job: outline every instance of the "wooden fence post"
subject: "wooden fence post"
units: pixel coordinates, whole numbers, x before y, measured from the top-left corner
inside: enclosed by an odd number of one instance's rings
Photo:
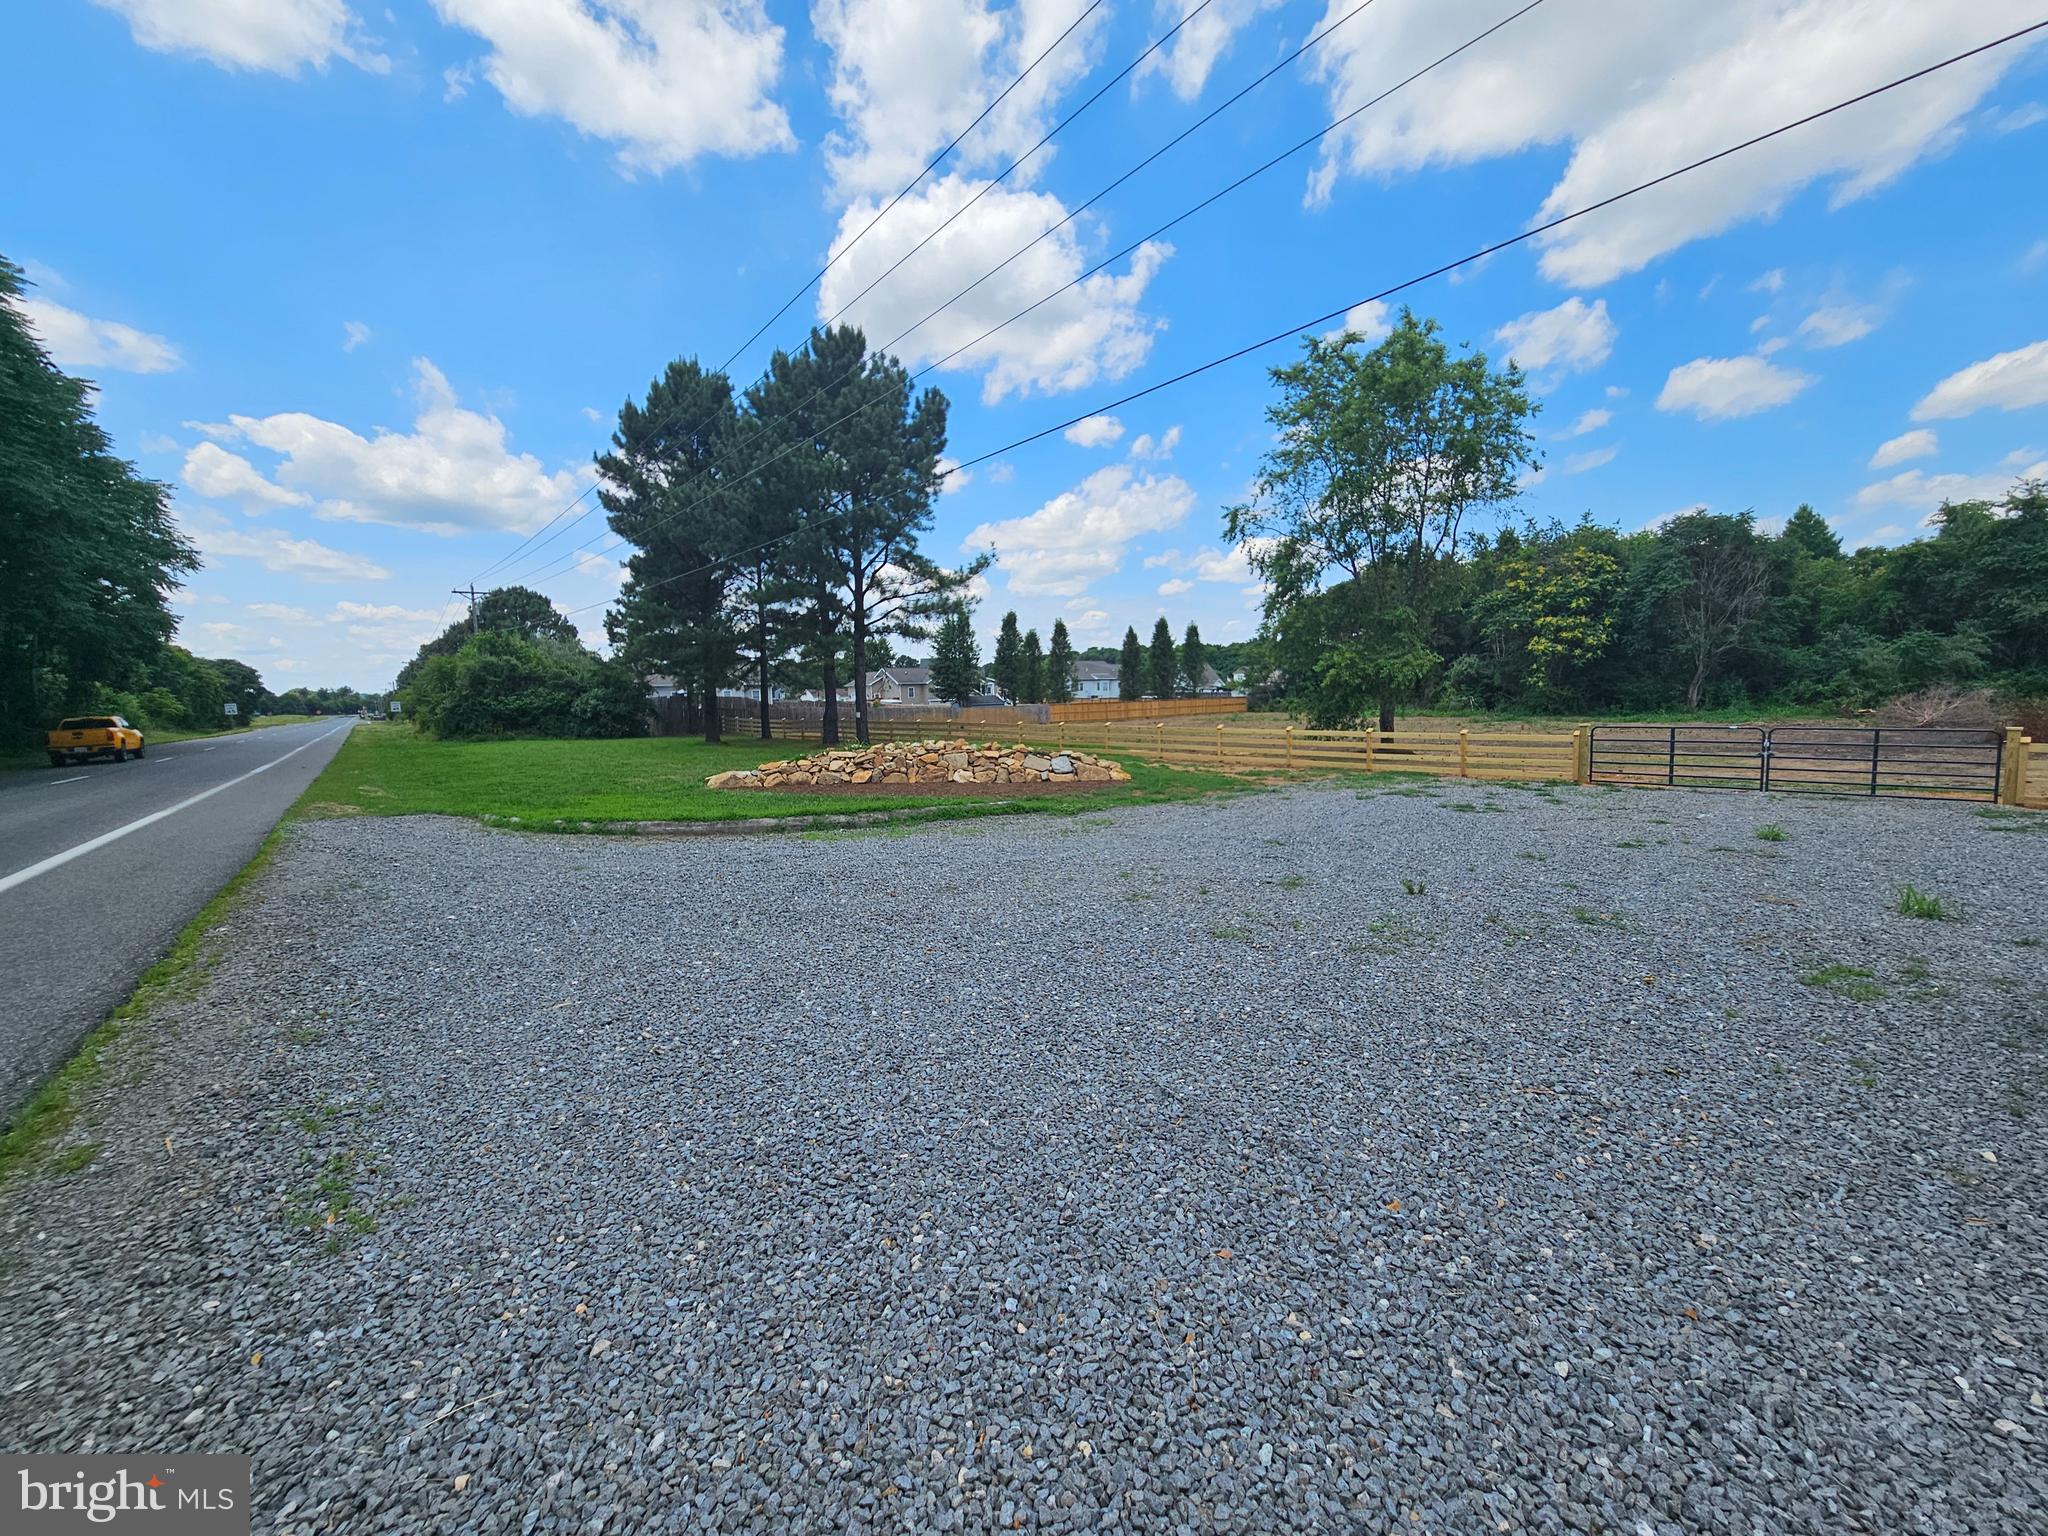
[[[1459,777],[1466,778],[1470,777],[1468,765],[1469,741],[1469,729],[1461,728],[1459,732]]]
[[[1220,724],[1216,727],[1217,737],[1216,736],[1217,762],[1219,769],[1225,767],[1224,738],[1225,727]]]
[[[2006,805],[2017,805],[2022,802],[2030,741],[2018,726],[2007,726],[2003,743],[1998,803]]]
[[[1293,728],[1291,722],[1285,729],[1286,767],[1290,770],[1294,768],[1293,734]]]
[[[1163,720],[1155,720],[1155,757],[1163,760],[1163,733],[1164,725]]]
[[[1578,784],[1590,784],[1592,727],[1590,723],[1583,723],[1574,731],[1575,745],[1574,778]]]
[[[1377,727],[1368,727],[1365,732],[1364,739],[1365,761],[1365,771],[1369,774],[1374,772],[1374,749]]]

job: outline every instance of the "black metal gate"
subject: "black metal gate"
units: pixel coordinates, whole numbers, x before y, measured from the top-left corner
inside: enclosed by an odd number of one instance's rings
[[[1589,751],[1589,777],[1596,782],[1861,796],[1995,801],[2001,779],[2003,733],[1982,728],[1873,728],[1824,726],[1600,725],[1593,728]]]

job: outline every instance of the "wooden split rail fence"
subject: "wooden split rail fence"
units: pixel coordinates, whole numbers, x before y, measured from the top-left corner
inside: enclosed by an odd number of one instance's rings
[[[1569,732],[1522,732],[1330,730],[1247,722],[1240,716],[1233,722],[1212,725],[1189,719],[1106,720],[1014,725],[993,733],[1003,740],[1131,754],[1163,764],[1246,774],[1273,772],[1408,772],[1479,780],[1603,782],[1721,788],[1828,789],[1844,770],[1830,758],[1810,770],[1798,759],[1766,777],[1750,758],[1733,770],[1720,760],[1730,752],[1724,727],[1679,727],[1677,749],[1672,727],[1581,727]],[[2006,734],[1993,776],[1943,788],[1894,780],[1925,767],[1883,756],[1889,744],[1879,741],[1882,794],[1930,792],[2048,809],[2048,749],[2013,729]],[[981,735],[966,723],[875,719],[870,728],[875,741],[922,740],[938,735]],[[1657,737],[1657,762],[1646,767],[1632,757],[1648,750],[1629,744],[1618,757],[1606,734],[1617,730]],[[1869,775],[1870,745],[1846,746],[1830,740],[1824,750],[1842,758],[1855,751],[1860,785]],[[777,726],[782,739],[816,741],[818,729]],[[1713,754],[1685,737],[1693,730],[1713,732]]]

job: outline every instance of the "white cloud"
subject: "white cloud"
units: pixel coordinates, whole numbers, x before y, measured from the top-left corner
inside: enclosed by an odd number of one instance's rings
[[[1185,103],[1198,97],[1216,64],[1229,49],[1236,35],[1262,13],[1276,7],[1281,0],[1214,0],[1182,28],[1168,46],[1149,57],[1137,72],[1140,79],[1155,74],[1163,74],[1174,94]],[[1154,15],[1162,31],[1196,9],[1199,0],[1155,0]]]
[[[1910,531],[1896,524],[1886,524],[1845,540],[1846,546],[1852,552],[1866,547],[1891,545],[1906,540]]]
[[[1929,429],[1918,429],[1904,433],[1881,444],[1870,459],[1868,467],[1876,469],[1932,455],[1938,451],[1937,433]]]
[[[1165,597],[1178,596],[1194,589],[1197,583],[1184,578],[1172,578],[1160,584],[1157,589],[1158,595]]]
[[[1790,402],[1814,382],[1813,376],[1784,368],[1757,356],[1729,358],[1699,358],[1672,369],[1656,403],[1659,411],[1692,411],[1700,420],[1719,420],[1749,416]]]
[[[1428,89],[1402,94],[1331,137],[1309,188],[1314,201],[1343,173],[1365,176],[1481,161],[1538,146],[1569,145],[1567,167],[1534,216],[1537,222],[1586,205],[1957,51],[1957,9],[1920,0],[1732,0],[1682,7],[1643,4],[1638,0],[1584,0],[1568,7],[1545,6],[1437,72]],[[1611,281],[1690,241],[1778,212],[1798,191],[1817,181],[1828,183],[1835,206],[1867,194],[1952,142],[1961,121],[2027,50],[2014,44],[1730,158],[1542,237],[1544,275],[1579,288]],[[1387,59],[1434,59],[1498,16],[1468,1],[1376,9],[1372,27],[1342,29],[1319,47],[1316,67],[1338,111],[1350,110],[1385,87]],[[2039,19],[2033,0],[1980,0],[1968,9],[1972,42]],[[1329,0],[1328,20],[1348,9],[1353,0]]]
[[[949,495],[965,489],[974,479],[972,472],[963,468],[958,460],[950,457],[941,457],[936,463],[936,471],[940,478],[939,495]]]
[[[1919,470],[1908,470],[1866,486],[1857,492],[1857,502],[1864,506],[1897,506],[1920,512],[1924,522],[1944,501],[1957,502],[1974,500],[1995,501],[2005,496],[2020,479],[2048,479],[2048,457],[2029,464],[2027,452],[2007,456],[1998,468],[1976,474],[1955,473],[1927,474]]]
[[[1758,344],[1755,350],[1757,356],[1767,358],[1775,355],[1790,345],[1789,339],[1782,337],[1772,337]]]
[[[432,0],[442,20],[478,35],[492,50],[473,68],[497,89],[510,109],[523,116],[558,116],[584,134],[615,144],[619,169],[660,173],[706,155],[748,156],[794,144],[785,111],[771,96],[782,62],[784,30],[770,21],[760,0]]]
[[[1605,387],[1604,393],[1606,398],[1618,400],[1628,397],[1629,390],[1626,386],[1610,385]]]
[[[977,526],[967,535],[963,548],[994,548],[1010,591],[1022,596],[1078,596],[1095,580],[1119,570],[1126,546],[1134,538],[1176,526],[1195,504],[1194,490],[1177,476],[1143,474],[1125,462],[1102,468],[1027,516]]]
[[[603,413],[594,408],[587,406],[580,408],[580,414],[588,421],[593,424],[600,423],[605,419]]]
[[[370,437],[304,412],[285,413],[259,418],[233,414],[226,424],[193,424],[216,439],[243,443],[281,457],[266,483],[276,492],[309,504],[320,518],[384,524],[447,535],[470,529],[528,532],[557,514],[587,481],[587,470],[547,471],[534,455],[510,451],[502,421],[461,407],[445,377],[426,358],[413,362],[418,413],[410,434],[376,429]],[[239,455],[220,453],[218,459],[251,468]],[[244,485],[243,504],[265,493]],[[210,468],[239,476],[230,464],[214,463]],[[204,447],[187,459],[187,476]]]
[[[282,507],[309,504],[312,498],[305,493],[277,485],[265,478],[249,460],[210,441],[198,444],[186,454],[181,478],[187,489],[210,499],[233,501],[254,516]]]
[[[849,301],[981,188],[978,181],[948,176],[918,188],[827,274],[818,289],[820,319],[848,308],[843,321],[861,326],[874,347],[887,347],[914,365],[946,356],[1076,279],[1089,266],[1074,223],[1043,239],[932,321],[919,325],[938,295],[951,295],[988,273],[1066,215],[1065,206],[1052,194],[995,187],[893,277],[848,309]],[[1127,273],[1100,272],[945,364],[943,371],[984,371],[982,398],[992,404],[1012,394],[1073,390],[1126,375],[1148,356],[1156,326],[1137,309],[1145,290],[1172,247],[1148,242],[1133,254]],[[881,205],[864,199],[846,209],[832,249],[846,249]]]
[[[1750,290],[1775,295],[1782,291],[1785,285],[1785,274],[1783,268],[1773,268],[1761,274],[1747,286]]]
[[[1603,408],[1593,408],[1585,411],[1564,431],[1558,434],[1559,440],[1567,440],[1587,435],[1608,425],[1613,420],[1614,412]]]
[[[1337,342],[1349,333],[1354,333],[1367,343],[1378,342],[1391,332],[1390,307],[1384,300],[1370,300],[1354,306],[1348,311],[1340,325],[1324,334],[1324,341]]]
[[[2037,102],[2028,102],[1994,117],[1990,124],[1995,133],[2005,135],[2021,131],[2048,120],[2048,108]]]
[[[1961,418],[1979,410],[1995,408],[2010,411],[2048,403],[2048,339],[1979,361],[1941,380],[1911,411],[1912,420],[1920,421]]]
[[[291,623],[302,623],[310,621],[312,615],[303,608],[284,604],[264,602],[245,604],[245,611],[252,616],[272,622]]]
[[[442,632],[441,610],[430,608],[413,609],[396,604],[382,605],[340,600],[325,620],[339,626],[351,641],[367,653],[366,659],[375,662],[411,657],[423,643]]]
[[[101,368],[144,374],[164,373],[181,368],[182,360],[174,346],[164,338],[118,322],[91,318],[77,311],[45,299],[23,296],[12,301],[37,333],[55,364],[66,369]]]
[[[388,580],[392,572],[374,561],[309,540],[292,537],[274,529],[241,530],[214,514],[180,513],[180,522],[208,559],[229,558],[254,560],[273,573],[296,575],[315,583],[338,583]]]
[[[342,344],[343,353],[350,353],[370,340],[374,334],[368,325],[358,320],[348,320],[343,323],[344,338]]]
[[[2030,275],[2048,264],[2048,239],[2042,239],[2034,242],[2022,256],[2019,263],[2019,269],[2023,274]]]
[[[335,58],[375,73],[387,72],[390,63],[361,39],[358,20],[342,0],[94,0],[95,4],[126,18],[136,44],[154,51],[195,54],[224,68],[296,75],[303,64],[322,70]]]
[[[1128,452],[1131,459],[1144,460],[1164,460],[1172,457],[1182,437],[1182,427],[1175,423],[1156,439],[1150,433],[1142,434],[1131,442]]]
[[[1105,446],[1123,437],[1125,428],[1117,417],[1106,415],[1096,415],[1082,419],[1064,430],[1063,435],[1067,441],[1082,447],[1091,448]]]
[[[1798,328],[1798,334],[1809,339],[1809,345],[1824,348],[1838,347],[1860,339],[1876,329],[1882,318],[1882,312],[1874,305],[1826,305],[1815,310],[1804,319]]]
[[[826,140],[825,159],[838,196],[859,201],[892,194],[908,182],[1074,22],[1078,8],[1069,0],[1023,0],[1000,12],[982,0],[813,0],[812,32],[832,55],[827,97],[842,126]],[[956,149],[947,171],[1005,164],[1036,141],[1049,125],[1046,109],[1089,64],[1108,21],[1107,11],[1098,11],[1046,57]],[[1028,178],[1048,159],[1043,152],[1018,174]]]
[[[1617,457],[1620,450],[1618,446],[1610,445],[1566,457],[1562,467],[1566,474],[1580,474],[1602,467]]]
[[[1550,309],[1528,312],[1498,328],[1493,334],[1519,366],[1532,373],[1555,370],[1559,373],[1579,372],[1599,366],[1610,356],[1617,331],[1603,299],[1589,305],[1575,296]]]

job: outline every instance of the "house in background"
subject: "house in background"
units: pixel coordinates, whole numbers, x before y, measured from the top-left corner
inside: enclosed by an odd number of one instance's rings
[[[936,702],[931,692],[929,669],[925,667],[892,665],[869,673],[867,685],[868,698],[873,703],[927,706]]]
[[[1075,685],[1073,697],[1077,700],[1116,699],[1119,695],[1120,668],[1119,663],[1077,658],[1073,666]]]

